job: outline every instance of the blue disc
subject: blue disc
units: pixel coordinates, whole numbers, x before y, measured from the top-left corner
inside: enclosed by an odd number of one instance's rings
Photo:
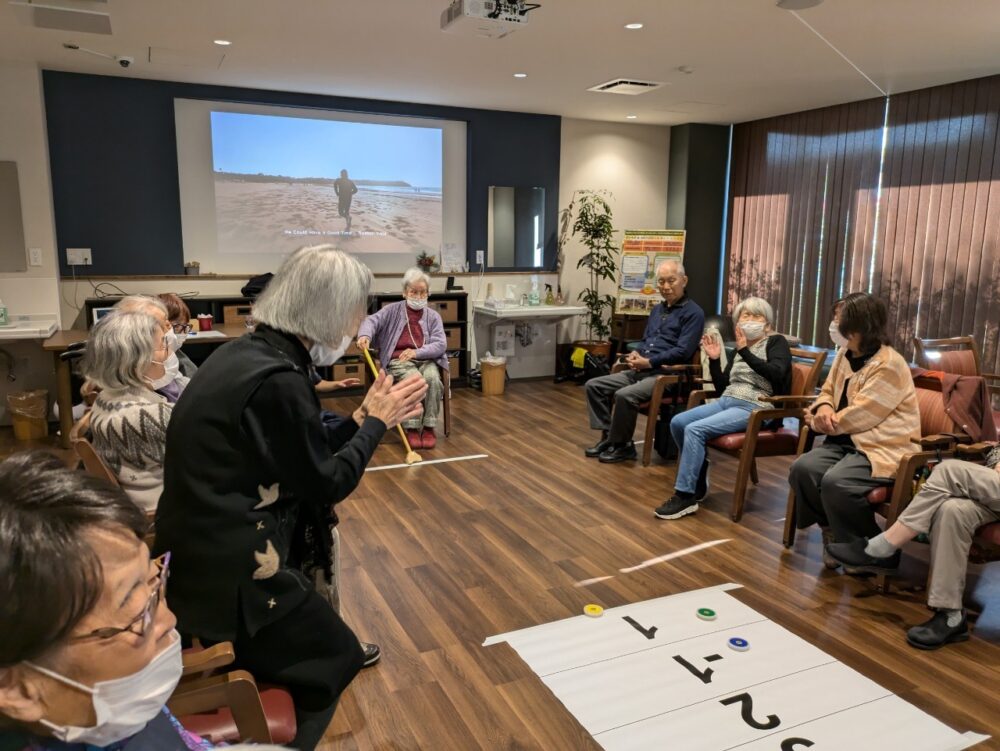
[[[735,651],[748,651],[750,647],[749,643],[747,640],[737,637],[733,637],[728,640],[728,646]]]

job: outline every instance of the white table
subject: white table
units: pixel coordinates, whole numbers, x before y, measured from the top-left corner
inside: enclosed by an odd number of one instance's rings
[[[558,305],[516,305],[495,308],[480,302],[473,305],[473,321],[476,332],[476,344],[475,361],[481,358],[492,345],[492,331],[497,324],[533,324],[537,332],[530,346],[522,346],[519,342],[515,344],[515,355],[507,359],[507,373],[512,379],[548,376],[553,376],[556,371],[556,331],[558,323],[588,313],[584,306]]]

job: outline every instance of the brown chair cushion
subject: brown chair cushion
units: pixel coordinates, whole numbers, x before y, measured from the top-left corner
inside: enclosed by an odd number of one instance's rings
[[[919,407],[921,435],[926,436],[956,432],[955,424],[945,411],[943,395],[940,391],[919,387],[915,389]]]
[[[799,437],[797,431],[784,428],[776,431],[759,431],[757,439],[757,445],[758,451],[786,451],[792,454],[796,452]],[[742,449],[746,439],[746,433],[732,433],[708,441],[708,445],[724,451],[738,451]]]
[[[280,687],[261,685],[259,691],[273,744],[286,745],[294,739],[297,729],[294,706],[291,696],[286,690]],[[185,729],[214,743],[224,743],[235,744],[240,742],[239,732],[228,707],[224,707],[215,711],[183,716],[178,718]]]
[[[996,546],[1000,546],[1000,522],[994,522],[979,528],[976,533],[976,537],[983,541]]]
[[[934,369],[958,375],[973,376],[978,375],[974,353],[969,349],[959,349],[961,350],[939,351],[939,357],[929,360]]]

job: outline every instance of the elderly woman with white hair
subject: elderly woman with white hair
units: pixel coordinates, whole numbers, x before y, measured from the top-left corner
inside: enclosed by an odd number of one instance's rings
[[[427,386],[418,376],[398,383],[381,372],[352,418],[351,437],[340,434],[335,453],[320,418],[320,406],[310,378],[313,367],[332,365],[364,317],[372,279],[370,269],[353,257],[326,245],[302,248],[287,258],[255,305],[256,331],[220,347],[198,370],[174,410],[167,435],[165,483],[156,518],[156,551],[172,551],[171,601],[182,634],[208,643],[233,641],[238,667],[249,671],[259,680],[287,686],[294,699],[298,730],[291,747],[308,751],[316,747],[333,715],[339,696],[361,668],[365,655],[356,636],[302,571],[319,566],[332,577],[331,527],[337,523],[334,507],[354,490],[386,429],[419,415]]]
[[[706,442],[716,437],[745,430],[749,422],[751,412],[768,406],[762,397],[787,394],[791,385],[791,353],[786,338],[773,332],[773,310],[768,302],[758,297],[748,297],[735,307],[732,318],[735,324],[736,352],[724,371],[719,363],[723,345],[716,337],[703,336],[702,347],[708,357],[711,377],[718,399],[674,416],[670,425],[671,434],[679,450],[680,455],[673,496],[654,511],[660,519],[676,519],[697,511],[698,503],[706,497],[709,487]]]
[[[431,278],[419,268],[414,267],[406,271],[402,280],[403,300],[386,306],[366,319],[359,329],[357,341],[359,347],[366,349],[371,346],[378,351],[380,359],[390,374],[399,379],[418,373],[426,381],[428,388],[422,416],[404,422],[409,444],[414,448],[434,448],[436,444],[435,428],[437,424],[443,392],[439,368],[447,369],[446,337],[440,313],[427,307]]]
[[[128,295],[117,302],[114,307],[115,312],[136,312],[148,314],[156,319],[164,334],[164,339],[167,349],[167,356],[163,363],[165,371],[154,389],[173,403],[177,401],[190,379],[182,373],[181,363],[178,353],[186,336],[178,333],[170,321],[168,308],[164,301],[159,298],[145,295]]]
[[[154,317],[145,313],[116,311],[100,320],[91,331],[81,368],[89,383],[97,387],[96,399],[90,413],[89,428],[94,449],[117,477],[121,486],[136,505],[147,512],[155,509],[163,487],[163,466],[167,427],[172,408],[169,400],[155,391],[166,376],[165,363],[169,353],[162,328]]]

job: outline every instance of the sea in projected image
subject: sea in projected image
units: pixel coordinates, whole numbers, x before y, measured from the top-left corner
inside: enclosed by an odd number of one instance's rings
[[[219,252],[224,253],[283,253],[307,243],[331,242],[350,252],[434,253],[442,242],[441,129],[223,112],[212,112],[213,161]]]

